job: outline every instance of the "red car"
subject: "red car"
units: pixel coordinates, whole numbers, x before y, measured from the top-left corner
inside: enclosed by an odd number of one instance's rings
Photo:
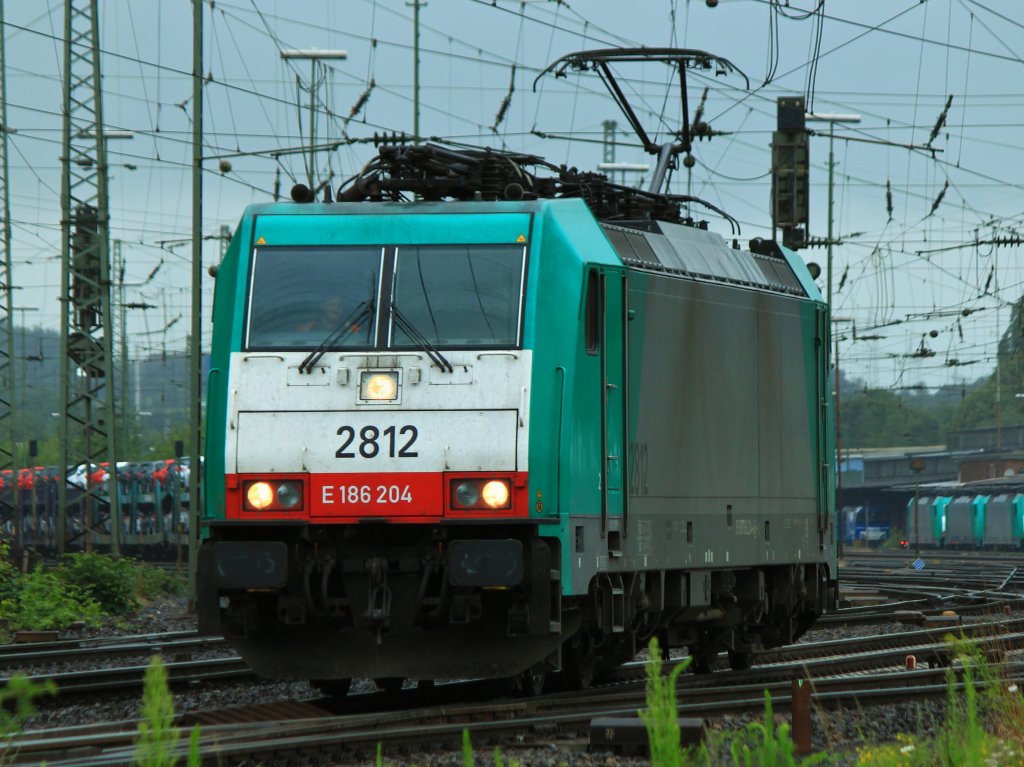
[[[154,480],[160,482],[165,488],[168,484],[168,473],[175,462],[175,459],[163,459],[153,463],[154,468],[151,475]]]
[[[17,485],[20,490],[31,490],[34,485],[36,469],[41,467],[37,467],[35,468],[25,468],[19,469],[17,479]]]

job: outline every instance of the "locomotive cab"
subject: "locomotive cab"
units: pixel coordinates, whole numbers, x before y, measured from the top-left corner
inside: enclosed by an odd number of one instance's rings
[[[224,488],[215,500],[224,518],[209,522],[210,537],[201,551],[202,580],[219,599],[203,611],[204,629],[223,631],[260,673],[294,678],[508,676],[540,661],[558,649],[559,633],[552,630],[552,571],[558,543],[539,537],[528,497],[532,354],[523,341],[531,215],[522,211],[460,216],[432,211],[410,216],[404,206],[374,215],[350,214],[360,206],[322,206],[322,216],[269,206],[250,217],[248,266],[232,275],[245,302],[236,313],[216,320],[231,326],[225,357],[224,426]],[[283,654],[272,648],[274,635],[297,651]],[[333,644],[344,652],[323,652]]]

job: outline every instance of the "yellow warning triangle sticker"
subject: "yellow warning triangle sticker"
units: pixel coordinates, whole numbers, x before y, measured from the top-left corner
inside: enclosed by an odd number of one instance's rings
[[[262,236],[257,239],[257,240],[255,244],[258,245],[265,245],[267,244],[264,238]]]
[[[524,243],[526,242],[526,238],[524,234],[519,234],[515,241],[517,243]]]

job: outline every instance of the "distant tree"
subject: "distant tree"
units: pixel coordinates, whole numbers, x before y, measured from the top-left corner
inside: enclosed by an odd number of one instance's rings
[[[60,334],[53,330],[15,326],[12,331],[15,343],[14,375],[15,391],[12,400],[12,426],[17,446],[15,460],[28,465],[54,465],[59,461],[60,447],[58,433],[63,396],[60,386]],[[187,374],[187,358],[179,352],[130,361],[132,401],[121,425],[124,443],[118,446],[122,460],[144,460],[173,457],[175,439],[188,439],[187,387],[180,384]],[[84,452],[81,433],[70,434],[70,451],[79,456]],[[29,457],[27,446],[30,440],[36,441],[39,451],[37,457]]]
[[[984,378],[963,400],[957,409],[951,422],[951,429],[961,429],[994,426],[998,420],[1003,425],[1019,424],[1024,423],[1024,397],[1018,396],[1024,393],[1024,296],[1014,304],[1009,322],[999,342],[996,369],[991,375]]]
[[[849,448],[891,447],[901,446],[941,444],[944,440],[943,421],[937,413],[889,390],[877,389],[863,389],[841,396],[840,423],[842,447]]]

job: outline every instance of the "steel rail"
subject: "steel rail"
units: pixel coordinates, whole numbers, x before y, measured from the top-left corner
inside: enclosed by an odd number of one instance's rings
[[[52,679],[56,684],[58,697],[91,693],[130,690],[141,690],[147,666],[137,666],[29,675],[28,679],[36,684]],[[257,677],[236,655],[230,657],[181,662],[169,662],[164,664],[168,674],[168,681],[172,686],[203,681],[216,681],[250,679]],[[9,677],[0,677],[0,686],[5,686],[9,681]]]
[[[559,730],[583,730],[597,716],[633,716],[644,703],[644,691],[640,685],[629,695],[620,695],[615,699],[557,700],[542,698],[526,703],[500,703],[489,706],[477,704],[352,717],[333,717],[240,725],[213,725],[202,730],[200,746],[204,758],[220,762],[246,758],[265,758],[278,754],[339,749],[369,753],[380,743],[388,750],[405,747],[458,747],[464,729],[470,729],[476,740],[502,741],[525,734],[549,736]],[[811,705],[826,709],[860,707],[883,703],[943,698],[949,694],[951,682],[937,679],[936,672],[923,672],[916,678],[906,673],[879,676],[868,680],[812,680]],[[755,713],[764,709],[766,689],[776,711],[787,711],[791,705],[791,682],[729,690],[716,699],[709,689],[701,698],[688,690],[677,708],[680,715]],[[131,764],[134,757],[133,733],[122,732],[120,742],[111,734],[77,746],[92,753],[71,754],[63,759],[50,743],[50,751],[25,741],[17,745],[30,764],[39,764],[43,753],[49,754],[49,767],[84,767]],[[999,669],[1008,680],[1024,680],[1024,670],[1016,663],[1012,669]],[[177,750],[184,757],[187,747],[184,737]],[[952,682],[953,690],[963,689],[963,682]]]
[[[178,638],[150,639],[84,645],[55,647],[50,645],[64,645],[64,643],[48,643],[37,646],[16,645],[12,650],[10,645],[0,646],[6,649],[0,655],[0,668],[26,668],[37,664],[81,662],[103,658],[121,658],[155,654],[168,655],[220,649],[227,647],[225,640],[219,637],[199,637],[194,634]]]
[[[42,652],[74,650],[80,648],[98,647],[131,643],[156,642],[165,642],[198,637],[197,631],[188,630],[142,634],[109,636],[59,640],[45,642],[0,644],[0,658],[12,654],[30,653],[36,651]]]

